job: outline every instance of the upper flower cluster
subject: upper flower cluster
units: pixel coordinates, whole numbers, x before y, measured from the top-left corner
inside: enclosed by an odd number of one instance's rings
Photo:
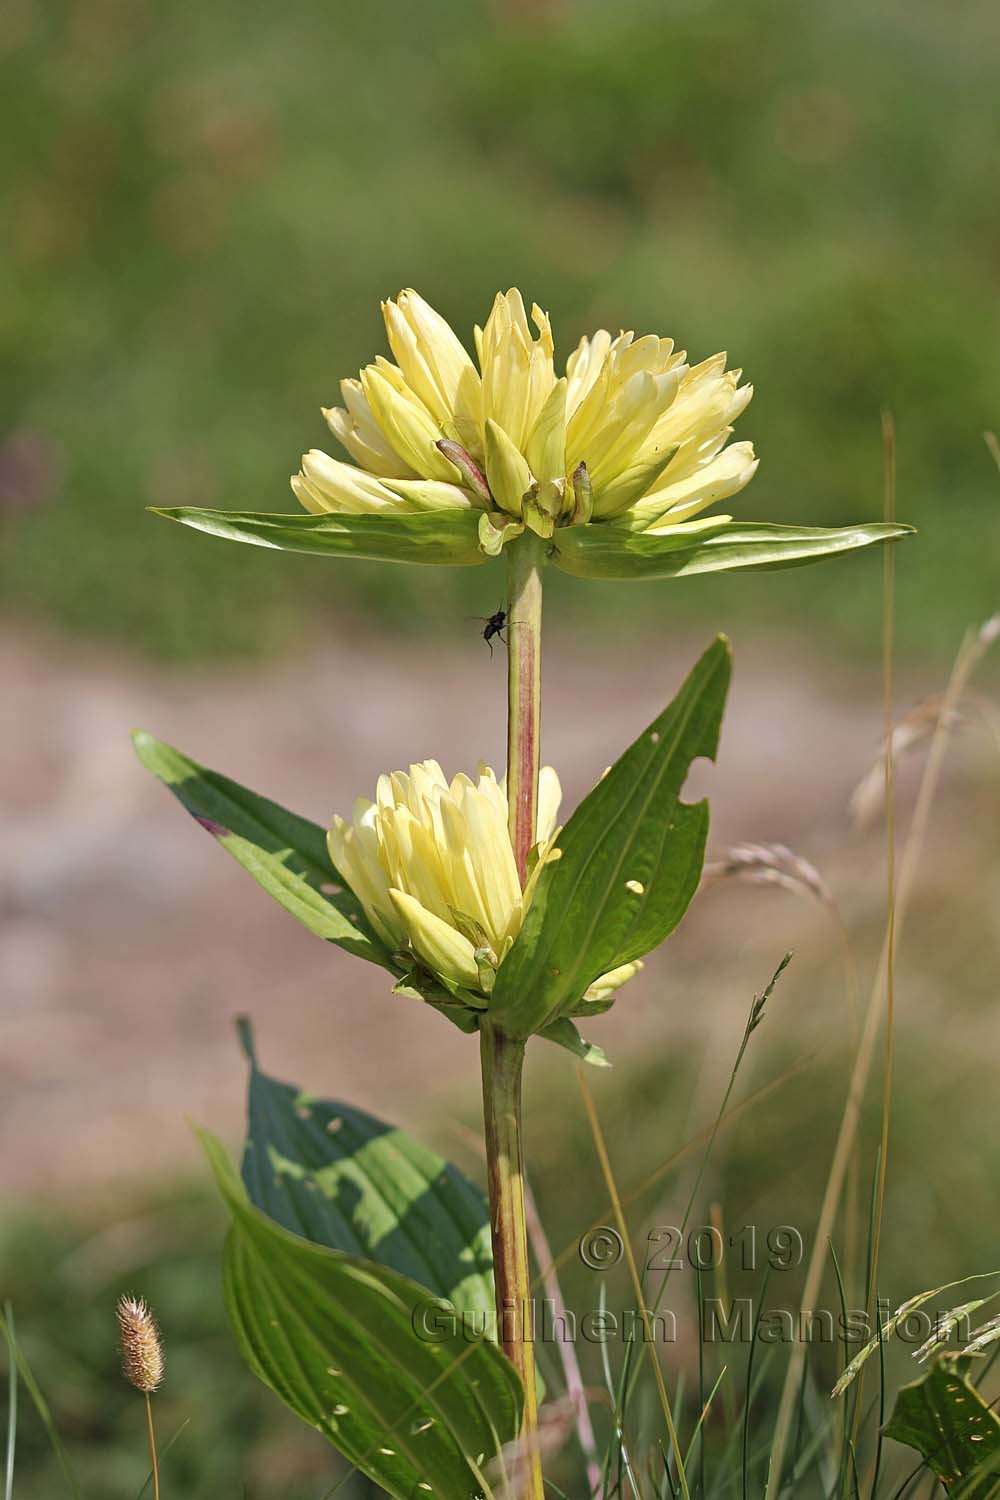
[[[316,449],[305,455],[291,486],[304,508],[315,513],[408,512],[478,508],[481,547],[491,555],[526,526],[546,538],[559,526],[616,519],[630,531],[660,534],[745,487],[758,466],[750,442],[727,445],[733,423],[751,399],[752,386],[739,384],[740,370],[727,370],[723,353],[692,367],[670,339],[601,330],[582,340],[557,376],[550,320],[536,305],[531,310],[532,329],[519,291],[498,294],[485,328],[474,329],[478,368],[449,324],[412,289],[382,305],[393,362],[381,357],[341,386],[345,406],[323,411],[332,432],[355,463],[342,462]],[[712,516],[712,526],[729,518]]]

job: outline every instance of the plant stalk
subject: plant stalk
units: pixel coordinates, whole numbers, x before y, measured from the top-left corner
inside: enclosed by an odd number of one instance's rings
[[[521,1117],[521,1087],[525,1042],[505,1036],[485,1020],[481,1027],[481,1056],[486,1150],[499,1342],[518,1372],[524,1387],[524,1420],[522,1436],[530,1479],[523,1492],[527,1500],[542,1500],[543,1488],[537,1441],[538,1416],[533,1343],[533,1327],[524,1184],[524,1171]]]
[[[538,1420],[533,1341],[532,1309],[524,1181],[521,1097],[525,1041],[504,1035],[485,1016],[480,1029],[485,1133],[499,1343],[521,1377],[524,1389],[524,1422],[522,1434],[525,1468],[524,1500],[543,1500],[544,1493],[538,1444]],[[536,842],[539,755],[542,580],[544,542],[528,531],[508,548],[508,741],[507,784],[510,834],[520,881],[525,884],[530,851]]]
[[[521,884],[526,882],[528,857],[536,839],[538,775],[539,771],[542,589],[545,543],[530,531],[508,546],[508,747],[507,780],[510,834]]]

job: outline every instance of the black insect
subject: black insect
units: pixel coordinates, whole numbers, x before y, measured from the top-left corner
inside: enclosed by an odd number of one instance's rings
[[[507,624],[508,618],[506,610],[501,607],[484,622],[483,639],[489,645],[491,658],[493,654],[492,640],[494,636],[498,637],[506,647],[507,641],[502,632]]]
[[[475,620],[484,626],[482,633],[483,638],[489,646],[491,658],[494,654],[492,641],[494,637],[498,637],[506,647],[507,640],[503,633],[510,623],[506,609],[501,607],[489,617],[467,617]]]

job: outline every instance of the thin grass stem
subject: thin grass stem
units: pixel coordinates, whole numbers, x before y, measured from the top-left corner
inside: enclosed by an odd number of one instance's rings
[[[624,1249],[625,1257],[643,1327],[645,1347],[648,1351],[673,1458],[678,1470],[678,1480],[684,1500],[691,1500],[676,1428],[660,1362],[653,1339],[649,1313],[645,1306],[641,1281],[629,1236],[628,1227],[593,1100],[581,1070],[578,1069],[578,1080],[595,1147]]]

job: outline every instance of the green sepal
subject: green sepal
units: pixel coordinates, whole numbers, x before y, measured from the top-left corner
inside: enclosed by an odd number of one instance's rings
[[[372,1260],[327,1248],[293,1234],[250,1204],[244,1187],[218,1140],[202,1131],[199,1137],[233,1220],[225,1251],[224,1285],[227,1308],[249,1368],[303,1420],[314,1427],[353,1464],[396,1500],[412,1500],[423,1485],[439,1496],[466,1496],[483,1491],[483,1466],[520,1431],[524,1393],[513,1366],[495,1346],[464,1324],[449,1303],[408,1277]]]
[[[690,576],[694,574],[745,569],[769,570],[804,565],[829,557],[911,534],[913,528],[881,522],[834,529],[778,526],[769,524],[722,522],[715,529],[698,522],[685,529],[685,522],[658,535],[631,531],[612,522],[559,529],[555,535],[552,559],[557,567],[577,577],[641,581]]]
[[[601,1047],[584,1039],[570,1018],[563,1018],[554,1022],[539,1033],[540,1037],[569,1051],[580,1060],[590,1065],[605,1068],[612,1067],[610,1059]]]
[[[478,543],[484,559],[498,557],[504,546],[524,533],[525,527],[523,521],[499,510],[480,513],[477,531]]]
[[[479,977],[480,986],[483,992],[487,997],[491,994],[495,984],[496,972],[495,962],[489,949],[477,948],[474,955]]]
[[[701,658],[670,705],[638,738],[592,790],[569,819],[556,842],[562,856],[543,867],[521,929],[500,968],[490,1003],[490,1014],[510,1036],[525,1037],[576,1011],[588,987],[600,976],[651,951],[674,929],[686,910],[700,880],[708,823],[708,803],[686,804],[679,797],[692,762],[699,757],[715,758],[730,674],[729,644],[721,636]]]
[[[446,566],[479,565],[487,560],[479,544],[479,520],[483,512],[477,508],[440,510],[410,514],[403,512],[348,514],[247,513],[232,511],[180,507],[176,508],[152,508],[153,513],[215,536],[274,549],[321,555],[350,556],[370,560]]]

